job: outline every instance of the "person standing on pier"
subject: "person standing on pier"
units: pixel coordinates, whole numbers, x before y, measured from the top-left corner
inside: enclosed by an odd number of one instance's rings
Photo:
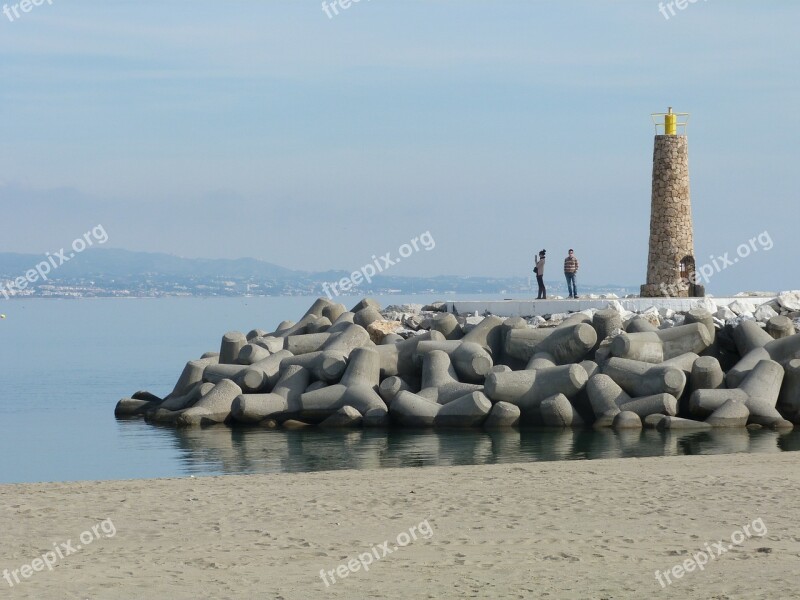
[[[576,276],[579,266],[579,262],[572,249],[570,249],[567,257],[564,262],[564,271],[567,282],[568,294],[568,298],[574,299],[578,299],[576,284]]]
[[[538,286],[538,294],[537,299],[546,299],[546,289],[543,280],[546,250],[541,250],[538,256],[538,260],[534,269]]]

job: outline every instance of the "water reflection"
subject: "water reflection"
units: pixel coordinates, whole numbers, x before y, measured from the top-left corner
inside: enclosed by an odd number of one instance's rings
[[[522,462],[737,453],[769,453],[800,450],[800,432],[779,432],[766,430],[724,429],[702,431],[608,430],[539,429],[501,431],[389,430],[323,431],[318,429],[290,431],[231,428],[217,426],[203,429],[159,429],[162,443],[175,449],[178,474],[204,475],[324,471],[328,470],[489,464]],[[123,429],[139,427],[138,422],[119,422]],[[130,430],[131,438],[140,438],[141,432]]]

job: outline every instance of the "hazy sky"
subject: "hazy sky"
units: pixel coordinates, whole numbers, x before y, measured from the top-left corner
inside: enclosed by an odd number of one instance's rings
[[[800,288],[797,177],[800,112],[800,2],[701,0],[665,19],[657,1],[360,0],[330,20],[317,0],[49,1],[16,19],[0,15],[0,202],[3,224],[0,251],[45,253],[64,246],[100,222],[109,234],[108,246],[202,257],[256,257],[300,270],[355,269],[429,229],[437,245],[395,267],[394,274],[529,275],[533,251],[547,247],[553,277],[568,247],[574,247],[582,265],[579,282],[643,284],[646,268],[653,130],[649,114],[671,107],[692,113],[689,130],[696,255],[699,266],[766,231],[773,243],[712,278],[709,292]]]

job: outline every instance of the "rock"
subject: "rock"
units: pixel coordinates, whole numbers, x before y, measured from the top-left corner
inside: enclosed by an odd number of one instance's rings
[[[402,327],[400,322],[396,321],[382,321],[375,321],[369,324],[366,328],[370,335],[370,339],[376,344],[380,344],[385,336],[392,333],[396,333]]]
[[[763,322],[768,322],[771,318],[779,316],[777,312],[771,307],[767,304],[763,304],[757,308],[753,314],[754,318],[758,321]]]
[[[731,311],[737,315],[741,315],[747,313],[752,314],[756,309],[755,304],[750,301],[742,299],[738,299],[731,303],[728,307]]]
[[[778,302],[782,308],[788,311],[800,311],[800,291],[781,292],[777,299]]]
[[[714,315],[717,318],[723,321],[727,321],[736,318],[736,314],[730,308],[726,306],[721,306]]]

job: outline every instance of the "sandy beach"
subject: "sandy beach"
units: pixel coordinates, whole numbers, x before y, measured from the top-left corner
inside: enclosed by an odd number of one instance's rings
[[[800,453],[729,455],[326,472],[303,474],[13,485],[0,486],[2,562],[14,587],[2,578],[3,598],[177,598],[502,598],[796,598],[800,563],[800,532],[796,520],[800,483]],[[722,552],[703,566],[659,584],[654,571],[667,572],[704,551]],[[38,560],[49,551],[52,570]],[[724,541],[724,552],[713,546]]]

